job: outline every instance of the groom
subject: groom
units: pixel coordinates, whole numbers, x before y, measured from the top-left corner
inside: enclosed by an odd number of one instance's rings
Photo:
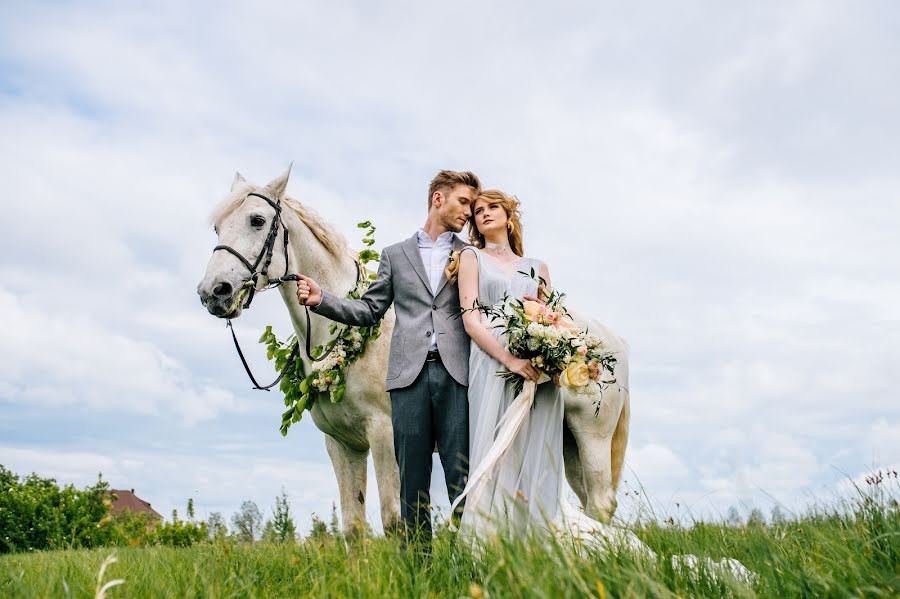
[[[391,342],[386,388],[391,396],[395,455],[399,466],[401,486],[401,516],[408,532],[427,542],[431,540],[430,491],[433,448],[437,446],[444,472],[451,504],[465,486],[468,457],[468,410],[467,389],[470,340],[458,315],[460,304],[457,283],[449,283],[444,273],[450,254],[467,245],[454,234],[460,232],[471,215],[472,205],[481,188],[480,181],[473,173],[443,170],[436,175],[429,186],[427,219],[423,227],[405,241],[385,248],[382,253],[377,278],[359,300],[342,299],[320,288],[313,279],[300,275],[297,298],[318,314],[342,323],[358,326],[369,326],[379,321],[390,305],[394,304],[396,321]]]

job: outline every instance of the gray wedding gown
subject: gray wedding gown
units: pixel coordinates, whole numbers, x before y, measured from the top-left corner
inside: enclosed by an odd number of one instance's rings
[[[508,450],[494,467],[479,492],[468,496],[461,522],[462,530],[473,532],[482,538],[495,535],[497,527],[504,527],[515,533],[524,533],[534,526],[543,526],[558,520],[563,479],[562,442],[564,407],[559,388],[549,381],[537,387],[532,408],[521,424]],[[469,366],[469,393],[470,471],[484,460],[495,439],[498,425],[515,397],[511,385],[496,374],[505,367],[472,341]],[[484,305],[493,305],[528,295],[537,296],[538,282],[527,275],[540,273],[540,261],[525,257],[510,263],[505,263],[475,248],[466,248],[477,256],[479,267],[479,302]],[[506,342],[501,329],[492,327],[499,324],[482,315],[485,325],[505,347]]]

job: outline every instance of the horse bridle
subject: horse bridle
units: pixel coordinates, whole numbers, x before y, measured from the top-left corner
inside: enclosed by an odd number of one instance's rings
[[[233,314],[242,299],[241,294],[249,289],[249,296],[242,308],[247,309],[253,300],[260,277],[265,276],[268,282],[264,289],[269,289],[277,287],[288,281],[299,281],[299,276],[289,273],[289,237],[288,230],[281,218],[282,206],[280,200],[273,200],[262,194],[251,191],[246,197],[254,196],[262,199],[274,208],[275,214],[263,247],[253,263],[231,246],[221,244],[214,247],[213,253],[220,250],[227,251],[240,260],[250,273],[249,277],[245,279],[236,296],[236,300],[228,314]],[[280,382],[284,375],[292,366],[298,354],[299,342],[295,342],[288,359],[275,381],[263,387],[259,384],[252,373],[238,342],[230,316],[226,318],[227,326],[230,330],[236,350],[255,389],[267,391]],[[269,277],[268,270],[272,260],[279,226],[283,229],[283,248],[286,274],[274,280]],[[307,331],[305,348],[308,359],[313,363],[322,361],[334,350],[340,338],[340,333],[319,357],[315,358],[311,355],[311,319],[308,306],[304,305],[306,316]],[[358,283],[362,274],[359,263],[355,261]],[[257,270],[261,263],[263,268]]]
[[[273,200],[262,194],[255,192],[250,192],[247,197],[255,196],[262,199],[272,206],[275,211],[275,215],[273,219],[263,247],[253,263],[232,247],[227,245],[216,245],[212,252],[222,250],[227,251],[240,260],[250,273],[249,278],[245,279],[240,290],[236,304],[240,302],[240,295],[244,290],[249,288],[249,295],[243,308],[249,308],[257,288],[259,277],[264,276],[272,283],[267,287],[276,287],[288,280],[296,280],[296,276],[289,276],[289,255],[288,250],[289,238],[288,231],[281,219],[282,206],[280,200]],[[273,281],[269,278],[267,272],[273,257],[275,244],[277,237],[279,224],[284,231],[283,240],[283,246],[285,265],[285,272],[283,276]],[[237,308],[235,304],[229,314]],[[262,262],[262,269],[257,269]]]

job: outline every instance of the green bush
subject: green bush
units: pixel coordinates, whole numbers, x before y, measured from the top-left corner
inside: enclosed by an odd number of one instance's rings
[[[94,485],[79,491],[71,485],[60,488],[53,479],[44,479],[34,473],[22,479],[0,464],[0,553],[67,547],[94,547],[106,544],[109,540],[110,530],[100,522],[108,513],[108,502],[106,498],[108,484],[101,479]]]
[[[155,536],[152,540],[160,544],[169,546],[184,547],[203,542],[207,540],[209,536],[208,528],[205,522],[185,521],[178,518],[177,512],[173,510],[172,518],[172,522],[162,522],[155,530]],[[188,512],[193,512],[190,508]]]
[[[101,479],[95,484],[80,491],[70,484],[60,489],[55,480],[32,474],[22,478],[0,465],[0,553],[6,553],[49,549],[152,545],[187,546],[206,541],[209,535],[206,523],[180,520],[174,512],[172,522],[161,522],[147,513],[132,513],[128,509],[114,515],[109,512],[112,504],[107,483]]]

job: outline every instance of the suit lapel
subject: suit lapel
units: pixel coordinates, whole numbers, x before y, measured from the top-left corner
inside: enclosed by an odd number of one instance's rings
[[[454,251],[459,251],[468,244],[463,241],[456,235],[454,235],[454,241],[452,249]],[[435,297],[440,294],[447,282],[446,272],[442,272]]]
[[[432,293],[428,275],[423,264],[418,246],[417,232],[410,238],[401,244],[403,250],[414,269],[430,294]]]

